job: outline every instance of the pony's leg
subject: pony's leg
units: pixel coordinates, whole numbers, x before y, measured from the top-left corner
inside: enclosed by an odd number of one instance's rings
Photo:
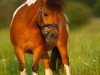
[[[42,55],[42,61],[45,68],[45,75],[53,75],[51,70],[50,67],[50,61],[49,57],[47,53],[46,53]]]
[[[20,75],[27,75],[26,72],[25,66],[24,53],[20,47],[16,47],[15,50],[16,55],[19,61],[20,66],[19,70],[20,68]]]
[[[42,47],[37,47],[34,51],[33,60],[34,62],[32,68],[32,75],[38,75],[37,73],[39,66],[38,68],[39,60],[40,60],[43,53],[44,48]]]
[[[70,75],[69,64],[69,58],[67,52],[67,46],[58,46],[59,51],[61,55],[62,61],[64,65],[66,72],[67,75]]]

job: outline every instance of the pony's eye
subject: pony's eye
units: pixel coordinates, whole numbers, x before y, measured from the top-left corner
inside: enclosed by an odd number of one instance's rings
[[[48,16],[48,15],[45,11],[44,16]]]

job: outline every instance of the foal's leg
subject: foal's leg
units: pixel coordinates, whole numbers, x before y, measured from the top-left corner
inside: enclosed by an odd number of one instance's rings
[[[43,53],[44,48],[42,47],[37,47],[34,51],[33,61],[34,61],[32,68],[32,75],[38,75],[37,73],[39,66],[38,68],[39,61]]]
[[[24,56],[24,51],[19,47],[15,47],[15,52],[17,57],[19,61],[20,67],[20,75],[26,75],[25,63]]]
[[[52,72],[50,68],[50,61],[49,57],[47,53],[46,53],[42,55],[42,61],[44,65],[45,69],[45,75],[52,75]]]
[[[61,55],[62,61],[64,65],[66,72],[67,75],[70,75],[69,64],[69,60],[67,52],[67,46],[58,46],[59,51]]]

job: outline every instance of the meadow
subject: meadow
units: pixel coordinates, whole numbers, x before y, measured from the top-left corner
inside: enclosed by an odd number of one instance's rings
[[[87,25],[83,25],[83,27],[78,28],[72,31],[69,31],[69,39],[68,50],[70,63],[71,75],[100,75],[100,19],[92,19]],[[13,47],[10,41],[9,30],[8,26],[7,28],[0,28],[0,75],[19,75],[19,67],[17,59],[13,49]],[[32,55],[27,54],[25,55],[26,59],[26,64],[28,75],[31,75],[32,58]],[[40,65],[39,71],[39,75],[44,75],[44,71],[43,66],[40,61],[39,67]],[[60,75],[64,75],[63,73]]]

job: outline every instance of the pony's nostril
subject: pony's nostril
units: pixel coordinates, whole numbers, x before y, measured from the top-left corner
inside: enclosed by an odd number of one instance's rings
[[[58,34],[56,33],[52,33],[51,37],[55,40],[58,38]]]

